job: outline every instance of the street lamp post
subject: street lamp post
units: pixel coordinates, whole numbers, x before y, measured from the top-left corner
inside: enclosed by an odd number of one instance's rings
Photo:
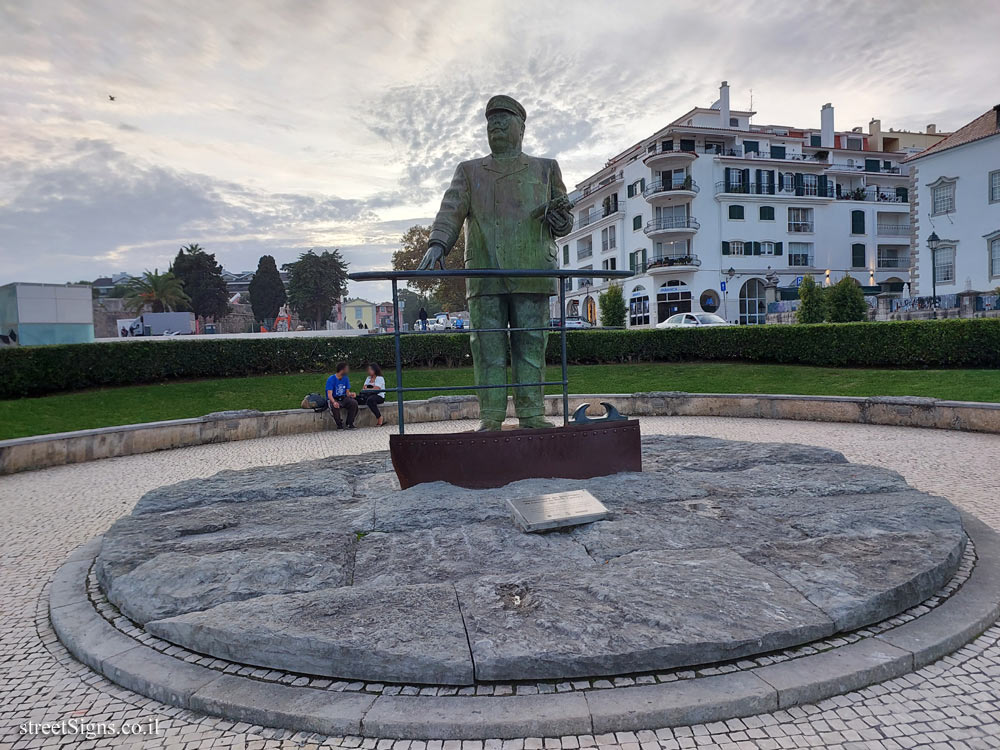
[[[938,249],[940,240],[936,232],[932,232],[928,238],[927,243],[931,255],[932,277],[932,301],[933,317],[937,319],[938,301],[936,291],[936,278],[937,274],[936,259],[936,253]]]
[[[729,314],[728,303],[728,288],[729,284],[734,277],[736,273],[734,268],[730,267],[726,273],[727,279],[726,287],[724,291],[725,298],[724,299],[724,304],[725,314],[727,318]]]

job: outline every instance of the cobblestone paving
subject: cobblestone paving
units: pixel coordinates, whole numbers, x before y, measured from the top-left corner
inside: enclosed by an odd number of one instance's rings
[[[44,608],[47,580],[70,552],[129,511],[142,492],[163,484],[226,470],[388,448],[389,428],[343,433],[334,432],[196,447],[55,468],[0,478],[0,732],[0,750],[33,747],[267,748],[290,747],[342,747],[390,750],[554,750],[599,747],[644,750],[663,748],[1000,748],[1000,626],[995,626],[965,648],[911,675],[812,705],[714,724],[609,735],[477,742],[439,741],[416,742],[308,736],[205,717],[149,700],[109,683],[69,657],[48,626]],[[897,469],[914,487],[945,496],[999,530],[1000,436],[876,426],[714,418],[643,418],[643,433],[700,434],[739,440],[798,442],[841,449],[849,460]],[[21,724],[72,720],[92,723],[158,722],[159,734],[87,739],[79,733],[22,735]],[[448,431],[469,426],[463,423],[413,426],[413,431]]]

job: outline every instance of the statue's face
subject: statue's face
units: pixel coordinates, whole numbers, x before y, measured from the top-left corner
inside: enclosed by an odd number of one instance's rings
[[[523,121],[512,113],[504,111],[497,111],[491,113],[487,118],[488,137],[491,153],[498,154],[520,151],[524,127]]]

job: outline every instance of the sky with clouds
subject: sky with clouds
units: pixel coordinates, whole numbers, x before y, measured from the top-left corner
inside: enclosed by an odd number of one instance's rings
[[[904,0],[632,2],[459,1],[215,0],[0,0],[0,284],[15,281],[61,282],[166,267],[181,245],[197,241],[230,270],[254,269],[261,253],[273,254],[280,266],[308,248],[340,248],[354,270],[386,268],[402,233],[415,223],[429,223],[456,162],[486,153],[483,107],[488,96],[502,91],[518,98],[528,109],[526,152],[559,158],[568,184],[582,180],[619,152],[694,106],[708,106],[717,98],[719,80],[729,79],[734,109],[747,107],[752,89],[757,122],[818,126],[821,104],[834,102],[838,130],[881,118],[883,127],[956,129],[998,102],[1000,73],[996,49],[1000,20],[995,0]],[[385,292],[355,287],[368,298]]]

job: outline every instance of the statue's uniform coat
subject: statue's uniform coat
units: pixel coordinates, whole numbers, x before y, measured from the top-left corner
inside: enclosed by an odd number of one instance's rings
[[[466,267],[477,269],[557,269],[558,250],[553,237],[570,233],[572,222],[557,223],[556,231],[535,212],[555,198],[566,198],[566,190],[557,161],[519,154],[508,160],[489,156],[460,163],[443,199],[428,240],[452,249],[465,222]],[[472,328],[545,327],[549,318],[548,297],[558,292],[555,278],[470,278],[466,282]],[[507,335],[495,333],[472,333],[470,340],[477,385],[501,385],[506,381]],[[511,367],[515,383],[543,382],[546,334],[542,331],[510,333]],[[522,419],[543,416],[543,388],[515,388],[514,397],[517,416]],[[479,391],[481,418],[496,422],[502,421],[506,413],[506,392],[502,387]]]

